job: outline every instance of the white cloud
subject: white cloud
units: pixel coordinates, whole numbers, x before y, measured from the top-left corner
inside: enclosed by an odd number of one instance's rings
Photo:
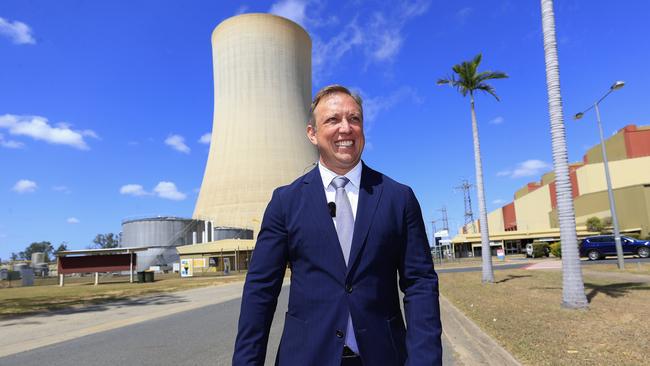
[[[501,116],[499,116],[489,121],[490,124],[498,125],[503,123],[506,120]]]
[[[35,191],[38,187],[36,183],[36,182],[30,180],[24,179],[20,179],[22,180],[17,181],[15,185],[13,186],[12,190],[16,192],[21,194],[24,193],[30,193]]]
[[[207,144],[209,145],[211,141],[211,133],[206,133],[202,135],[198,141],[198,142],[203,144]]]
[[[523,177],[538,176],[542,174],[547,169],[551,168],[551,165],[541,160],[531,159],[517,164],[516,168],[511,170],[504,170],[497,173],[497,176],[507,176],[511,178],[518,178]]]
[[[236,11],[236,15],[238,15],[243,14],[247,12],[249,8],[249,6],[245,5],[241,5]]]
[[[474,11],[474,9],[470,7],[465,7],[461,9],[456,13],[456,18],[458,22],[462,25],[464,25],[467,21],[469,17]]]
[[[71,217],[67,218],[66,222],[69,224],[76,224],[80,223],[80,220],[74,217]]]
[[[186,198],[186,194],[178,191],[176,185],[172,182],[161,181],[153,190],[159,197],[172,200],[183,200]]]
[[[174,134],[175,135],[171,135],[165,140],[165,144],[180,152],[187,154],[189,154],[191,149],[186,145],[184,141],[185,141],[184,137],[180,135]]]
[[[89,147],[84,139],[84,136],[99,138],[92,130],[86,130],[80,131],[71,129],[69,124],[64,123],[60,123],[55,127],[50,125],[47,118],[36,116],[22,116],[6,114],[0,117],[0,128],[6,128],[11,135],[27,136],[37,140],[41,140],[53,144],[58,144],[70,146],[82,150],[88,150]]]
[[[341,59],[344,55],[355,47],[362,45],[364,40],[363,34],[361,28],[356,24],[356,19],[352,19],[339,33],[325,42],[314,35],[314,45],[312,55],[313,72],[317,77],[327,75],[331,70]]]
[[[71,193],[70,189],[66,186],[62,185],[58,186],[54,186],[53,185],[52,190],[59,192],[61,192],[67,194]]]
[[[16,44],[35,44],[36,42],[32,35],[32,31],[30,27],[26,24],[17,20],[12,22],[0,17],[0,34],[8,37]]]
[[[144,190],[142,185],[136,184],[126,184],[128,185],[123,185],[120,189],[120,194],[136,196],[142,196],[150,194],[148,193]]]
[[[317,84],[319,79],[330,74],[344,55],[355,49],[359,49],[366,57],[366,63],[377,62],[392,62],[398,55],[405,40],[403,29],[408,22],[413,18],[423,14],[427,11],[430,5],[430,0],[417,0],[412,2],[402,1],[392,2],[384,9],[376,11],[369,15],[366,10],[360,10],[358,15],[350,15],[344,27],[338,26],[338,33],[326,40],[321,40],[317,35],[313,35],[314,43],[312,60],[314,77]],[[333,18],[328,21],[317,25],[338,24],[338,20]],[[312,18],[307,13],[306,21],[311,24],[315,24]],[[313,12],[312,5],[306,9]],[[320,18],[324,17],[319,14]]]
[[[364,122],[364,129],[366,132],[370,132],[374,122],[379,114],[382,112],[390,109],[399,103],[405,100],[410,100],[416,103],[422,103],[421,99],[417,94],[415,90],[409,87],[403,86],[386,96],[381,96],[371,97],[367,95],[362,91],[358,90],[359,94],[361,95],[363,100]]]
[[[281,0],[271,5],[269,13],[284,17],[293,21],[305,27],[307,1],[301,0]]]
[[[492,201],[493,204],[500,205],[506,202],[504,201],[506,200],[500,199],[496,199]]]
[[[22,142],[11,140],[5,140],[3,134],[0,134],[0,146],[7,148],[17,149],[20,148],[24,147],[24,145]]]

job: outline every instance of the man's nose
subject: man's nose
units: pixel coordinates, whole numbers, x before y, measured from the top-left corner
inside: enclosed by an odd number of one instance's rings
[[[347,118],[344,118],[341,122],[339,126],[339,133],[349,133],[351,130],[351,125]]]

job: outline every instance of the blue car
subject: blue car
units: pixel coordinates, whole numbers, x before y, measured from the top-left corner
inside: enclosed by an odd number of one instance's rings
[[[581,257],[587,257],[591,260],[597,260],[608,256],[617,255],[614,237],[613,235],[602,235],[600,236],[594,236],[583,239],[579,247]],[[637,255],[642,258],[646,258],[650,257],[650,241],[638,240],[629,237],[621,236],[621,243],[624,254]]]

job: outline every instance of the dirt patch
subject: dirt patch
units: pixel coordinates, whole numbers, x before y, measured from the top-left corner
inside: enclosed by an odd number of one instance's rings
[[[74,307],[79,307],[135,298],[143,296],[185,290],[199,287],[216,286],[237,281],[243,281],[245,277],[244,273],[230,276],[186,278],[180,278],[176,275],[164,275],[156,277],[156,281],[152,283],[130,283],[127,276],[101,280],[99,285],[95,286],[86,279],[78,279],[66,280],[66,284],[63,288],[56,285],[49,285],[9,288],[0,289],[0,319],[21,315],[40,313]]]
[[[494,284],[481,284],[481,273],[440,273],[441,292],[472,320],[523,363],[537,365],[627,365],[647,363],[647,340],[650,334],[647,327],[647,306],[650,302],[650,284],[642,281],[624,281],[585,274],[585,290],[590,303],[588,310],[575,311],[561,308],[562,284],[562,271],[501,270],[496,272]]]

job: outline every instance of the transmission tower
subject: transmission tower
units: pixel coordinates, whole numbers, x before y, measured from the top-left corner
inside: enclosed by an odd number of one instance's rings
[[[449,231],[449,226],[448,221],[447,210],[445,206],[438,210],[442,213],[442,219],[441,217],[443,224],[443,230],[445,230]]]
[[[471,198],[470,189],[474,186],[467,181],[468,180],[463,180],[460,186],[454,187],[457,189],[462,189],[464,194],[464,201],[465,211],[464,215],[465,221],[464,225],[467,229],[468,224],[471,224],[472,229],[474,234],[477,231],[475,226],[473,214],[471,202]]]

